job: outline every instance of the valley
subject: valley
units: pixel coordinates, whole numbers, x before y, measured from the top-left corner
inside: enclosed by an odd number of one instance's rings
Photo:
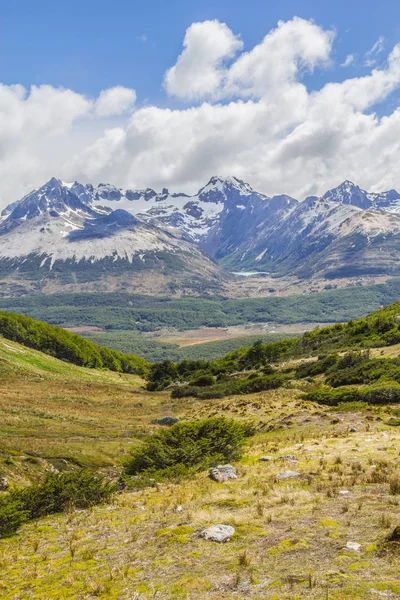
[[[111,293],[38,294],[0,299],[0,308],[17,312],[66,328],[81,331],[87,338],[120,351],[136,354],[151,361],[168,359],[179,360],[185,357],[214,359],[233,349],[252,344],[258,339],[269,341],[290,335],[300,333],[319,324],[342,322],[352,318],[358,318],[398,299],[400,292],[400,279],[394,278],[375,285],[353,285],[339,289],[330,289],[320,292],[277,296],[274,292],[265,297],[239,299],[219,296],[187,297],[183,298],[141,295],[117,292]],[[204,341],[211,334],[215,341]],[[179,340],[185,343],[179,348]]]
[[[278,600],[400,597],[397,568],[399,545],[396,537],[400,518],[399,407],[400,399],[398,237],[400,230],[400,197],[394,190],[374,195],[346,182],[322,196],[299,201],[284,195],[268,198],[237,178],[213,178],[194,196],[149,190],[119,190],[110,185],[70,184],[54,179],[4,210],[0,223],[0,522],[1,598],[146,600],[152,598],[226,600],[245,598]],[[230,462],[236,476],[221,483],[212,479],[209,468]],[[232,532],[224,545],[206,538],[206,531],[217,524]]]
[[[396,322],[399,304],[347,326],[325,328],[311,333],[297,347],[303,354],[279,358],[273,365],[288,381],[280,388],[216,398],[171,397],[170,390],[148,391],[144,378],[134,375],[77,366],[4,338],[0,338],[0,474],[14,487],[28,486],[42,478],[46,472],[73,473],[81,467],[100,473],[113,481],[118,480],[133,449],[140,449],[148,437],[166,429],[153,421],[170,415],[187,424],[224,415],[255,429],[246,440],[242,458],[233,462],[238,478],[222,483],[210,480],[206,469],[187,477],[183,474],[144,485],[135,478],[124,478],[127,487],[115,494],[111,503],[45,516],[25,523],[16,534],[0,540],[1,573],[0,594],[5,600],[114,598],[118,600],[155,598],[228,600],[238,598],[290,600],[303,597],[316,599],[399,597],[397,544],[387,541],[400,519],[400,474],[398,456],[400,438],[398,402],[372,403],[343,401],[335,406],[306,399],[304,394],[326,387],[321,374],[304,376],[298,369],[316,368],[318,355],[340,349],[341,361],[349,350],[370,347],[373,360],[394,359],[397,370],[399,345],[388,342],[388,326]],[[236,532],[229,542],[220,544],[200,538],[201,531],[219,522],[232,526]],[[278,479],[282,472],[297,472],[301,478]],[[238,350],[237,360],[250,359],[253,354]],[[398,387],[395,382],[383,381],[382,385]],[[249,378],[246,368],[239,377]],[[275,346],[266,344],[264,353]]]
[[[399,2],[239,2],[38,1],[18,0],[0,11],[0,600],[400,600],[400,77]]]

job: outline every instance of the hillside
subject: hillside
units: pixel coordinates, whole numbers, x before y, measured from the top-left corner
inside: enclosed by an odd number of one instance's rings
[[[126,354],[100,346],[75,334],[68,332],[63,329],[34,319],[29,317],[7,312],[0,311],[0,335],[9,340],[18,342],[64,361],[83,366],[94,368],[104,368],[119,372],[145,374],[148,366],[145,360],[136,356]]]
[[[149,435],[167,429],[152,422],[169,414],[188,424],[220,415],[250,424],[255,433],[245,441],[242,458],[233,461],[239,477],[223,483],[212,481],[204,470],[184,480],[179,476],[141,488],[142,482],[126,479],[127,488],[115,495],[113,503],[42,517],[22,525],[18,534],[1,540],[2,572],[0,594],[5,600],[60,599],[88,600],[94,597],[123,600],[155,598],[185,600],[229,600],[239,598],[291,600],[295,598],[366,599],[399,596],[397,545],[385,541],[400,522],[399,417],[399,405],[344,401],[336,407],[303,398],[305,393],[326,388],[326,374],[305,374],[298,370],[318,364],[317,356],[276,363],[275,367],[289,382],[278,389],[228,396],[222,399],[172,398],[170,391],[150,392],[138,377],[75,366],[8,340],[0,339],[0,475],[18,487],[42,480],[45,471],[75,472],[80,465],[116,479],[132,450],[144,448]],[[398,303],[360,321],[343,326],[338,340],[335,326],[313,335],[343,350],[357,342],[355,332],[356,324],[369,323],[365,340],[378,335],[382,319],[395,324],[400,307]],[[219,523],[234,527],[235,533],[228,543],[220,544],[199,537],[204,528]],[[399,356],[398,344],[370,351],[379,361]],[[253,370],[259,358],[255,348],[237,352],[252,362]],[[295,471],[300,477],[279,480],[279,473]],[[280,347],[285,341],[260,347],[264,350]],[[0,492],[0,506],[7,493]]]

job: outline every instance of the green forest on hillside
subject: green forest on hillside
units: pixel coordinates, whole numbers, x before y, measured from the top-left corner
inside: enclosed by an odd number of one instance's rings
[[[21,315],[0,311],[0,335],[6,338],[60,359],[81,366],[100,369],[104,368],[113,371],[143,375],[147,372],[148,364],[145,360],[139,357],[122,353],[106,347],[102,347],[82,337],[55,326]]]
[[[168,343],[148,338],[136,331],[108,330],[104,332],[83,332],[82,336],[98,344],[124,352],[141,356],[152,362],[159,362],[163,360],[179,361],[185,358],[194,359],[214,360],[233,350],[243,347],[249,347],[259,339],[265,343],[292,337],[288,334],[276,334],[252,335],[209,342],[198,343],[191,346],[180,347],[176,344]]]
[[[180,348],[176,345],[147,338],[143,333],[165,328],[184,330],[206,327],[226,327],[251,323],[280,323],[289,324],[305,322],[313,323],[326,322],[336,323],[358,318],[400,298],[400,279],[393,279],[383,284],[335,289],[309,295],[297,295],[285,297],[274,296],[248,299],[206,298],[189,297],[185,298],[156,297],[114,293],[105,294],[83,293],[46,295],[42,294],[0,300],[0,308],[25,315],[62,327],[95,326],[105,328],[105,332],[86,332],[81,335],[96,343],[121,352],[138,355],[150,361],[161,361],[166,359],[178,361],[184,358],[214,360],[226,353],[243,346],[249,346],[260,337],[265,343],[287,336],[272,334],[243,338],[235,338]]]
[[[275,296],[248,299],[208,298],[180,298],[141,296],[118,293],[100,294],[87,293],[73,294],[34,295],[0,300],[0,308],[28,315],[62,327],[89,325],[115,330],[153,331],[161,327],[173,327],[184,330],[200,327],[224,327],[253,322],[297,323],[302,322],[339,322],[360,317],[400,298],[400,279],[393,279],[384,284],[365,286],[354,286],[307,295],[296,295],[284,297]]]
[[[240,348],[214,361],[194,360],[183,360],[174,364],[168,360],[151,366],[148,385],[149,391],[156,391],[172,387],[172,397],[222,398],[229,395],[251,393],[281,387],[292,379],[300,379],[322,374],[326,376],[325,383],[332,388],[352,384],[392,383],[391,391],[381,395],[382,398],[392,398],[386,402],[397,402],[400,397],[400,359],[370,359],[368,353],[362,351],[371,347],[383,347],[400,343],[400,301],[363,318],[307,332],[302,337],[287,339],[265,344],[259,341],[249,348]],[[270,365],[297,358],[321,356],[317,363],[302,365],[295,371],[289,367],[286,373]],[[357,350],[343,359],[332,352]],[[374,402],[373,398],[368,391],[367,402]],[[310,399],[320,400],[318,393],[315,398],[310,396]]]

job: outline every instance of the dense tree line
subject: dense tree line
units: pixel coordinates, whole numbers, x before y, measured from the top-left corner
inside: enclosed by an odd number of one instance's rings
[[[81,366],[92,368],[105,368],[113,371],[146,375],[148,368],[148,363],[143,359],[136,356],[126,354],[100,346],[75,334],[58,327],[41,322],[29,317],[6,312],[0,310],[0,334],[6,338],[65,361]]]

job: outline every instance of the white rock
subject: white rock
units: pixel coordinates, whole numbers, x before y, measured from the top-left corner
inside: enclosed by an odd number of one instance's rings
[[[235,468],[229,464],[224,465],[218,465],[217,467],[211,468],[209,474],[210,478],[216,481],[220,482],[224,482],[228,480],[237,478],[237,473]]]
[[[340,496],[347,497],[345,496],[350,496],[351,494],[352,493],[348,490],[343,490],[339,491],[338,495]]]
[[[361,544],[360,544],[356,542],[351,542],[351,541],[346,543],[346,548],[353,551],[358,552],[359,552],[361,548]]]
[[[232,536],[235,532],[235,530],[232,526],[220,524],[218,524],[205,529],[201,532],[200,537],[207,540],[222,543],[229,542]]]

